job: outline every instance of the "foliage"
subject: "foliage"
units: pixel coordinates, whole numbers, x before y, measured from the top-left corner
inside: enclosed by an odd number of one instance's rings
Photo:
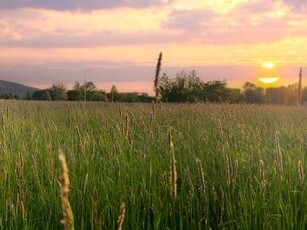
[[[188,73],[182,71],[176,74],[176,78],[173,80],[169,78],[166,74],[163,74],[160,80],[160,84],[158,89],[162,102],[196,102],[201,101],[220,102],[224,101],[231,102],[237,102],[241,100],[240,90],[236,89],[230,89],[226,87],[226,81],[215,81],[203,82],[197,75],[195,71]]]
[[[5,93],[0,95],[0,99],[12,100],[19,99],[19,96],[17,95],[15,95],[11,93]]]
[[[115,102],[120,100],[121,96],[118,90],[115,85],[113,85],[110,90],[109,94],[108,95],[111,102]]]
[[[67,93],[67,100],[70,101],[80,101],[84,99],[84,97],[82,91],[74,89],[72,90],[68,90]]]
[[[269,103],[280,104],[295,104],[297,99],[297,91],[292,88],[291,86],[286,87],[282,86],[283,87],[268,88],[266,91],[265,95]]]
[[[32,98],[34,100],[51,100],[50,94],[48,90],[38,90],[34,92],[33,91]]]
[[[197,102],[232,103],[243,103],[241,102],[261,104],[267,103],[272,104],[286,104],[291,105],[296,104],[298,95],[297,84],[293,84],[286,87],[284,86],[267,88],[266,90],[250,82],[246,82],[243,86],[243,92],[240,89],[228,88],[226,81],[219,81],[219,80],[204,82],[198,77],[195,71],[188,72],[182,71],[177,73],[174,80],[164,73],[159,80],[159,84],[157,90],[161,102],[168,102],[193,103]],[[82,101],[86,99],[87,101],[122,102],[126,102],[130,103],[137,102],[150,102],[155,101],[155,98],[145,93],[131,92],[127,93],[123,92],[119,92],[114,84],[108,93],[102,90],[99,90],[93,82],[90,81],[83,84],[76,82],[72,90],[67,91],[65,85],[58,83],[45,90],[41,90],[34,92],[32,97],[28,92],[26,99],[43,100],[57,100]],[[307,87],[302,92],[302,96],[303,100],[307,100]],[[2,98],[10,98],[9,95],[3,95]]]
[[[307,101],[307,87],[304,87],[302,91],[302,99],[303,101]]]
[[[264,88],[258,87],[254,84],[250,82],[246,82],[243,86],[243,89],[245,94],[246,102],[251,103],[263,103],[265,100]]]
[[[47,90],[49,93],[51,100],[56,101],[61,101],[66,100],[67,97],[66,92],[67,91],[66,86],[62,83],[56,83],[58,84],[54,84],[49,88]]]

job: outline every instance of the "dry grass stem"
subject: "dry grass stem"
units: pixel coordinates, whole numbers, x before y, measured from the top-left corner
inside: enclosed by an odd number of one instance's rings
[[[298,169],[300,184],[302,185],[304,182],[304,178],[305,178],[303,165],[301,161],[299,159],[298,164]]]
[[[283,171],[284,173],[283,166],[283,160],[282,151],[281,151],[279,138],[277,133],[275,134],[276,150],[276,161],[275,159],[276,164],[275,166],[278,174],[281,180],[283,179]]]
[[[61,200],[62,206],[63,218],[61,222],[64,226],[64,230],[73,230],[74,228],[74,218],[72,210],[70,205],[69,198],[69,185],[70,183],[68,173],[68,169],[64,153],[60,150],[59,151],[59,160],[61,164],[61,169],[60,186]]]
[[[264,192],[266,189],[266,185],[267,183],[265,179],[264,163],[263,160],[260,160],[260,167],[261,183],[261,187]]]
[[[205,176],[203,168],[200,160],[198,159],[196,159],[197,164],[198,168],[199,179],[200,183],[200,189],[203,196],[205,195],[206,185],[204,176]]]
[[[171,190],[171,194],[173,198],[176,198],[177,194],[177,177],[176,164],[174,148],[174,144],[173,146],[171,131],[169,129],[169,139],[170,157],[170,180]]]
[[[227,163],[226,161],[227,165],[226,164],[227,175],[227,185],[230,185],[231,183],[231,173],[232,175],[231,170],[231,160],[229,156],[227,154],[226,159]]]
[[[125,212],[125,204],[126,203],[122,202],[120,208],[120,215],[118,219],[118,228],[116,229],[121,230],[122,230],[123,222],[124,222]]]

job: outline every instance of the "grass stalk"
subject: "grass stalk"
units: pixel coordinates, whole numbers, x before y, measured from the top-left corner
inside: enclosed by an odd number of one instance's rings
[[[60,185],[60,189],[62,208],[63,218],[61,222],[64,226],[64,230],[74,230],[74,218],[73,214],[69,200],[69,185],[70,183],[68,173],[68,168],[65,157],[64,153],[60,149],[59,151],[59,160],[61,164],[61,172]]]
[[[177,194],[177,175],[176,164],[175,155],[174,146],[172,141],[172,137],[171,130],[169,130],[168,135],[169,140],[170,158],[170,178],[171,196],[174,198],[176,198]]]
[[[117,223],[118,221],[118,228],[116,229],[121,230],[122,230],[123,225],[125,216],[125,204],[123,201],[120,206],[120,213]]]

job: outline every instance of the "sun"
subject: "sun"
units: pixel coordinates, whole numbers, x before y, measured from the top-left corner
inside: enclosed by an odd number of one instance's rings
[[[271,62],[266,62],[262,64],[262,67],[268,69],[273,69],[275,66],[275,64]]]
[[[263,83],[267,84],[271,84],[276,82],[280,79],[277,77],[271,77],[267,78],[259,78],[257,79]]]
[[[265,62],[261,64],[262,69],[260,75],[258,79],[261,82],[265,84],[272,84],[278,81],[279,79],[280,78],[275,76],[278,75],[277,71],[273,62]]]

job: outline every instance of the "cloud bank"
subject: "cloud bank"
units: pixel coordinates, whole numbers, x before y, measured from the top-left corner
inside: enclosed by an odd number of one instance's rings
[[[38,0],[26,0],[28,1],[20,0],[11,0],[7,1],[0,1],[0,8],[5,10],[10,9],[31,8],[44,9],[48,9],[62,11],[74,11],[78,10],[83,11],[87,11],[103,9],[109,9],[121,7],[144,8],[153,6],[162,5],[168,3],[168,1],[150,0],[102,0],[104,1],[98,0]]]

